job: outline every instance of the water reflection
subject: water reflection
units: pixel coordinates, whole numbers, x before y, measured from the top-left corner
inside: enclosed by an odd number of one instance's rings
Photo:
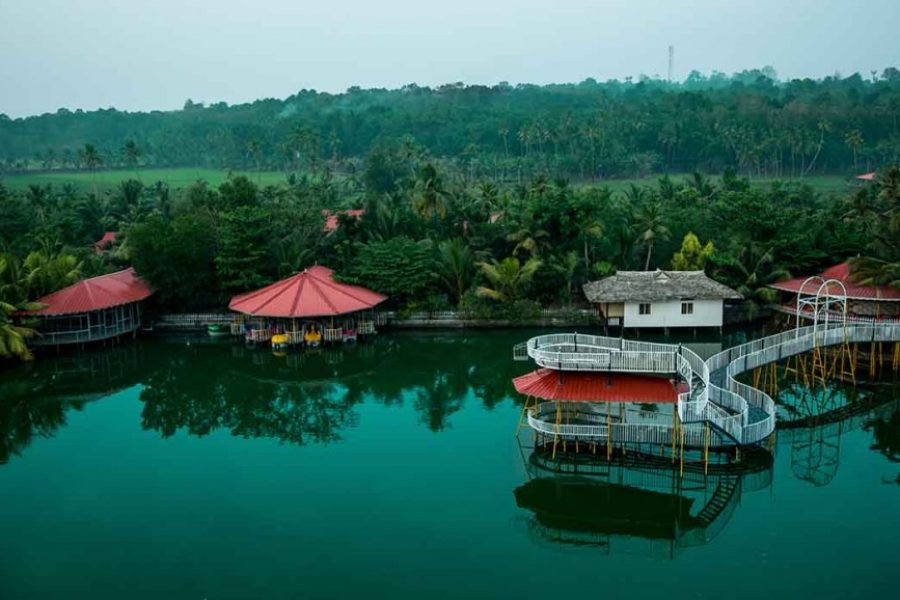
[[[438,432],[452,426],[452,415],[461,409],[467,398],[476,398],[488,408],[512,397],[511,379],[523,368],[509,359],[509,349],[521,333],[507,332],[487,337],[482,333],[457,332],[389,335],[358,345],[290,353],[280,357],[264,350],[249,350],[228,340],[215,340],[202,336],[147,339],[120,346],[64,356],[45,355],[32,364],[3,373],[0,388],[0,461],[21,452],[34,437],[49,436],[64,424],[67,411],[80,409],[88,402],[138,384],[142,427],[168,437],[180,432],[200,437],[221,429],[242,437],[264,437],[295,445],[335,442],[358,423],[357,405],[365,401],[389,405],[408,402],[428,429]]]
[[[114,346],[101,351],[76,355],[50,356],[38,362],[22,365],[13,372],[5,373],[0,382],[0,464],[6,463],[11,457],[19,455],[35,438],[52,436],[56,430],[65,425],[67,411],[80,410],[88,403],[104,397],[116,391],[135,385],[141,374],[139,367],[142,363],[143,352],[140,345],[130,344],[123,346]]]
[[[815,486],[822,487],[829,485],[837,475],[840,464],[842,438],[850,432],[862,429],[872,429],[877,435],[890,428],[889,423],[896,418],[900,406],[897,387],[883,384],[854,386],[845,383],[833,382],[826,387],[818,386],[812,389],[798,384],[789,385],[775,397],[779,407],[779,443],[789,446],[791,470],[794,476]]]
[[[534,450],[528,456],[525,467],[530,479],[514,491],[517,505],[531,513],[524,522],[531,534],[543,541],[564,544],[595,546],[603,552],[626,552],[673,558],[679,548],[709,544],[724,528],[740,501],[741,495],[769,487],[772,480],[772,455],[763,451],[752,452],[739,464],[712,465],[705,475],[702,466],[687,468],[682,477],[677,466],[664,458],[635,454],[609,462],[604,458],[571,456],[563,461],[551,460],[544,451]]]

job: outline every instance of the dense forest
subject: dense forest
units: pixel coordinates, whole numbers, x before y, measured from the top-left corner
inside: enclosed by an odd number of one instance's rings
[[[626,269],[701,269],[744,294],[751,314],[775,299],[767,284],[790,274],[810,273],[850,257],[859,281],[900,287],[900,167],[900,71],[890,69],[869,81],[858,77],[779,82],[765,71],[707,78],[696,75],[677,85],[653,80],[550,86],[445,86],[437,89],[351,90],[341,96],[304,92],[284,101],[269,100],[238,106],[188,104],[182,112],[131,114],[112,110],[0,120],[0,145],[12,170],[127,167],[117,187],[103,191],[35,184],[17,191],[0,184],[0,355],[28,356],[29,324],[13,317],[42,296],[82,278],[132,266],[156,288],[155,309],[165,311],[224,309],[230,296],[269,283],[315,263],[331,266],[343,280],[360,283],[388,295],[399,311],[462,308],[479,317],[530,317],[543,306],[569,307],[582,301],[581,284]],[[141,166],[182,164],[284,169],[284,183],[263,186],[251,176],[230,176],[218,187],[201,180],[180,189],[141,179]],[[879,166],[878,176],[837,193],[820,193],[793,175]],[[691,176],[659,174],[653,182],[617,190],[585,179],[690,168]],[[99,251],[93,245],[107,232],[118,233],[113,246]],[[775,176],[774,184],[751,183],[750,175]],[[326,228],[327,215],[336,216],[336,227]]]
[[[541,175],[520,186],[500,186],[488,180],[472,185],[452,181],[425,155],[377,151],[366,157],[362,190],[328,176],[294,178],[284,185],[259,187],[245,176],[233,177],[215,189],[201,180],[176,194],[160,183],[147,186],[135,179],[124,180],[113,193],[102,195],[36,185],[19,194],[0,187],[0,353],[27,356],[28,326],[14,324],[13,311],[31,306],[38,297],[84,277],[131,265],[158,290],[154,300],[160,310],[223,309],[230,295],[261,286],[316,262],[334,267],[343,280],[359,282],[388,295],[400,310],[463,308],[483,317],[526,318],[544,305],[568,306],[581,301],[580,284],[622,269],[702,269],[744,294],[752,311],[774,300],[767,284],[790,273],[813,272],[836,261],[857,255],[857,275],[861,281],[900,286],[900,168],[892,167],[844,197],[817,193],[804,184],[775,184],[764,189],[728,171],[718,184],[700,173],[681,180],[662,176],[655,185],[634,185],[619,195],[602,186],[576,186]],[[97,254],[93,245],[106,230],[120,233],[112,250]],[[336,229],[326,231],[326,213],[351,208],[362,209],[361,213],[338,212]]]
[[[892,67],[873,75],[779,81],[771,67],[732,75],[692,73],[681,83],[651,79],[599,82],[589,79],[577,84],[494,86],[451,84],[433,88],[410,85],[394,90],[352,88],[340,95],[305,90],[283,100],[269,99],[233,106],[220,102],[208,106],[188,100],[181,111],[130,113],[111,108],[87,112],[61,109],[54,114],[15,119],[0,114],[0,172],[147,166],[161,167],[184,166],[307,172],[325,168],[341,174],[361,171],[365,157],[377,148],[427,154],[471,180],[484,178],[521,184],[540,173],[582,181],[660,173],[721,172],[728,168],[743,176],[793,177],[816,173],[843,173],[871,170],[900,162],[900,70]]]

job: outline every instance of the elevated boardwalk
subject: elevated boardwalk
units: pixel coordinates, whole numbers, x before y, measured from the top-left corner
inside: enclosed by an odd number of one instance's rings
[[[514,359],[519,360],[533,359],[540,367],[568,371],[620,372],[670,376],[687,383],[687,391],[680,393],[676,405],[677,414],[683,425],[679,432],[687,446],[702,447],[705,442],[705,425],[712,427],[719,435],[708,441],[711,447],[755,445],[763,441],[775,431],[776,409],[774,400],[763,391],[738,381],[736,376],[753,369],[819,348],[844,344],[900,341],[900,324],[878,323],[804,327],[769,336],[730,348],[704,360],[688,348],[678,345],[643,342],[610,337],[575,334],[556,334],[535,337],[514,348]],[[528,411],[527,422],[537,432],[563,439],[625,443],[669,444],[673,442],[674,425],[660,422],[613,423],[608,418],[584,409],[575,423],[563,423],[551,420],[551,411],[559,410],[551,403],[540,403]]]

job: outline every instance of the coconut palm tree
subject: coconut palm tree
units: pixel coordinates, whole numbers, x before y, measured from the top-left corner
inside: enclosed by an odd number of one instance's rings
[[[649,270],[650,261],[654,245],[659,241],[664,241],[670,238],[670,231],[664,224],[664,220],[661,205],[657,202],[653,202],[644,205],[637,210],[634,221],[634,228],[639,240],[647,249],[647,253],[645,263],[645,270]]]
[[[533,257],[522,265],[516,257],[508,257],[499,262],[493,259],[490,263],[484,262],[479,263],[480,270],[492,287],[481,286],[477,290],[478,297],[489,298],[502,302],[511,302],[521,297],[525,287],[533,279],[534,275],[543,263],[539,260]]]
[[[850,260],[851,271],[853,280],[863,285],[876,286],[890,286],[900,290],[900,261],[891,261],[870,257],[858,257]]]
[[[768,285],[776,281],[790,278],[790,273],[775,263],[772,248],[763,248],[755,244],[749,244],[741,248],[737,256],[728,257],[720,256],[714,257],[716,264],[713,273],[715,277],[728,283],[748,301],[748,315],[751,320],[755,318],[762,306],[776,302],[779,294]]]
[[[578,269],[580,261],[577,251],[573,250],[562,256],[552,267],[566,282],[565,297],[567,304],[571,305],[573,297],[573,286]],[[585,268],[590,267],[586,261]]]
[[[420,169],[413,193],[413,208],[423,220],[431,217],[436,225],[439,217],[443,218],[447,211],[447,199],[448,193],[444,186],[443,180],[435,167],[432,163],[428,163]]]
[[[93,192],[96,197],[97,194],[97,189],[95,172],[97,168],[103,165],[103,158],[100,152],[93,144],[87,143],[81,151],[80,154],[80,161],[88,170],[91,176],[92,182]]]
[[[458,305],[463,295],[471,285],[475,272],[475,265],[472,252],[466,243],[461,239],[443,240],[438,247],[438,257],[436,275]]]
[[[21,284],[20,271],[14,257],[10,255],[0,255],[0,358],[16,357],[25,360],[33,357],[27,345],[27,340],[35,335],[35,331],[30,328],[14,323],[12,317],[15,312],[21,310],[35,310],[43,308],[42,304],[27,302],[24,298],[25,293]]]
[[[77,282],[81,277],[83,263],[77,260],[75,256],[67,254],[53,254],[46,249],[29,253],[22,265],[22,271],[27,288],[29,297],[39,297]]]
[[[34,329],[16,324],[12,321],[12,314],[19,310],[37,310],[45,306],[38,303],[27,303],[11,304],[0,300],[0,358],[7,358],[14,357],[24,360],[31,360],[33,356],[27,344],[27,340],[37,334]]]
[[[126,165],[132,169],[136,169],[141,152],[140,149],[134,140],[127,140],[122,149],[122,156]],[[138,176],[136,172],[134,176]]]

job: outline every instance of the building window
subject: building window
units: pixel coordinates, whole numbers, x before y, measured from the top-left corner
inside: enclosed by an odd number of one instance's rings
[[[647,315],[651,314],[651,304],[649,303],[640,303],[639,306],[639,314],[642,315]]]
[[[683,301],[681,304],[681,315],[692,315],[694,307],[693,302],[689,301]]]

